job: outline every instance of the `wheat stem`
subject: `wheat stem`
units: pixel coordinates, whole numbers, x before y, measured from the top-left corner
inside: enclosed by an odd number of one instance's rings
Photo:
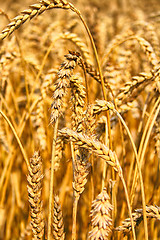
[[[137,151],[134,143],[130,132],[129,129],[126,124],[122,117],[117,111],[117,110],[113,109],[115,110],[113,110],[121,121],[126,130],[129,137],[135,154],[137,166],[138,168],[140,180],[141,189],[142,199],[143,210],[144,220],[144,224],[145,236],[145,240],[148,240],[148,229],[147,225],[146,208],[145,195],[144,191],[144,187],[142,174],[140,164],[138,158]]]
[[[107,97],[106,97],[104,81],[101,68],[98,56],[97,50],[91,33],[80,12],[81,11],[78,11],[71,3],[70,5],[71,9],[75,12],[76,12],[79,17],[84,25],[85,28],[87,32],[90,39],[93,50],[95,57],[99,73],[101,82],[103,96],[104,100],[108,101],[107,100]],[[112,151],[112,147],[111,132],[110,121],[109,114],[109,113],[108,110],[106,114],[107,116],[108,132],[110,148]]]
[[[76,224],[77,212],[78,200],[75,196],[74,198],[73,205],[73,218],[72,233],[72,240],[76,240]]]
[[[138,153],[138,160],[140,163],[140,167],[142,166],[142,162],[144,157],[145,151],[148,143],[149,137],[151,133],[151,131],[153,127],[155,120],[159,111],[159,107],[158,107],[156,112],[153,118],[153,114],[160,101],[160,97],[159,97],[155,104],[156,105],[154,105],[147,122],[145,126],[145,127],[142,137]],[[137,176],[137,166],[135,169],[134,175],[133,182],[131,190],[131,194],[132,198],[131,203],[133,200],[133,193],[135,188]]]
[[[51,171],[50,184],[49,201],[48,219],[48,230],[47,239],[50,240],[51,240],[51,231],[52,215],[52,202],[53,198],[54,182],[54,172],[55,158],[56,142],[57,135],[58,123],[58,119],[56,119],[54,128],[54,132],[52,148],[51,166]]]
[[[72,194],[74,195],[73,198],[74,196],[73,203],[73,214],[72,219],[73,217],[72,222],[72,240],[76,240],[76,226],[77,210],[78,200],[74,193]],[[74,150],[73,143],[71,140],[71,148],[72,158],[73,174],[73,182],[75,178],[75,161]]]
[[[134,228],[134,224],[132,216],[132,212],[130,203],[129,198],[129,197],[126,185],[122,172],[121,171],[121,175],[120,173],[119,175],[123,184],[124,189],[127,203],[129,214],[131,221],[131,226],[133,235],[133,239],[136,240],[135,229]]]
[[[103,166],[102,181],[102,186],[101,188],[102,192],[105,186],[105,182],[106,174],[107,165],[106,162],[103,162]],[[105,145],[107,145],[108,141],[108,129],[107,122],[106,120],[105,127]]]
[[[16,139],[21,150],[23,156],[28,168],[29,168],[30,165],[25,151],[19,138],[17,134],[15,129],[12,124],[8,118],[2,111],[1,109],[0,112],[0,113],[2,116],[6,121],[10,127]]]

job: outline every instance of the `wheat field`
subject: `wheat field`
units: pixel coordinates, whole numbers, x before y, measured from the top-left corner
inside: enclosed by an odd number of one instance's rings
[[[73,0],[69,2],[65,0],[23,0],[0,0],[0,7],[0,240],[70,240],[122,240],[160,240],[160,59],[160,0],[111,0]]]

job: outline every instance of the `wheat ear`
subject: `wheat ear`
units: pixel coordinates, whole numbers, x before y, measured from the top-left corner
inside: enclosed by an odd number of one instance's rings
[[[151,205],[150,206],[146,206],[146,215],[148,219],[153,218],[157,220],[160,220],[160,207]],[[129,233],[131,230],[131,223],[130,218],[125,219],[122,223],[122,226],[120,226],[114,229],[115,231],[119,231],[123,232],[124,235]],[[140,224],[143,219],[143,209],[136,209],[134,213],[132,213],[132,215],[135,228],[136,227]]]
[[[54,200],[53,216],[52,225],[52,233],[55,240],[64,240],[65,236],[64,230],[64,226],[62,212],[59,199],[58,195],[55,195]]]
[[[65,59],[67,60],[62,63],[57,75],[58,75],[58,78],[55,84],[55,90],[53,94],[53,98],[54,100],[51,106],[51,111],[52,109],[51,116],[51,123],[57,120],[61,113],[61,108],[63,104],[63,99],[66,94],[67,88],[69,87],[71,75],[73,71],[73,70],[76,66],[78,60],[78,56],[76,55],[68,54],[64,56],[67,58]]]
[[[65,139],[69,139],[74,142],[80,147],[87,149],[94,152],[96,154],[101,158],[105,160],[109,165],[113,167],[115,171],[119,171],[119,165],[118,160],[116,154],[103,144],[99,141],[95,140],[95,138],[90,136],[89,138],[87,135],[78,133],[74,131],[67,128],[64,128],[58,132],[60,133],[60,136],[67,138]]]
[[[86,94],[85,89],[82,83],[83,83],[81,78],[78,76],[73,76],[70,80],[71,95],[72,111],[72,120],[73,130],[76,130],[77,132],[81,132],[84,130],[83,123],[83,112],[85,104],[85,100]]]
[[[43,210],[42,212],[43,207],[42,200],[41,201],[42,189],[42,177],[43,179],[42,170],[42,162],[41,157],[40,157],[38,152],[35,152],[33,156],[30,160],[30,164],[29,173],[27,178],[28,182],[28,187],[27,185],[29,200],[30,205],[31,221],[33,237],[32,239],[36,240],[37,239],[43,239],[44,231],[44,225]]]
[[[92,218],[91,220],[92,230],[89,232],[88,239],[95,240],[99,240],[99,239],[103,240],[107,240],[110,232],[111,232],[112,220],[110,214],[110,212],[113,208],[109,201],[110,198],[109,197],[107,193],[106,188],[103,189],[103,190],[96,198],[92,203],[91,218]]]
[[[57,0],[51,1],[47,0],[43,0],[36,4],[31,5],[29,9],[22,11],[20,15],[16,16],[7,26],[8,27],[4,29],[0,35],[0,40],[2,40],[8,36],[21,26],[24,23],[29,19],[31,19],[36,16],[42,14],[44,11],[55,8],[60,8],[69,9],[70,7],[68,2],[64,0]]]

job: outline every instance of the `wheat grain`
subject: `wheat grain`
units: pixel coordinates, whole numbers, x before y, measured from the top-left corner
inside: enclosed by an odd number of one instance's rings
[[[151,45],[148,41],[141,37],[136,36],[135,38],[139,43],[141,47],[142,47],[144,51],[147,55],[150,62],[153,66],[154,69],[157,64],[158,64],[158,60],[154,51]]]

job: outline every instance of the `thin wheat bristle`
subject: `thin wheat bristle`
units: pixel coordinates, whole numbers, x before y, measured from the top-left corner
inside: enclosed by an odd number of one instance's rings
[[[108,239],[110,231],[111,233],[112,221],[110,211],[114,209],[113,208],[109,201],[110,198],[109,197],[105,188],[103,190],[96,198],[92,203],[91,218],[91,220],[92,230],[89,232],[88,239],[95,240],[99,240],[99,239],[103,240]]]

